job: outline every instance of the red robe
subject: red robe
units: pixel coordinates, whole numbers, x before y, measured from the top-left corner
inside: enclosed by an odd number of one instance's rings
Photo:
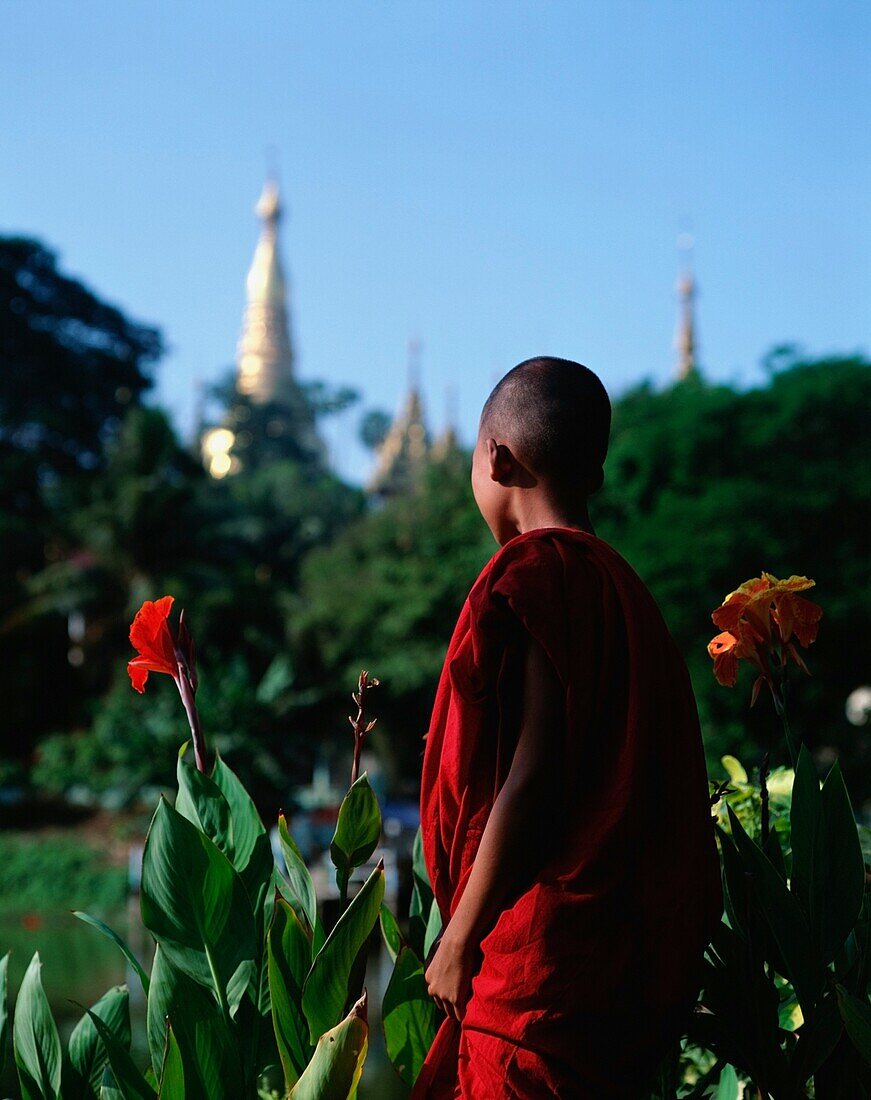
[[[481,944],[482,958],[462,1024],[444,1020],[412,1094],[414,1100],[582,1098],[636,1098],[680,1027],[699,990],[702,953],[722,909],[720,879],[697,710],[686,666],[651,594],[629,564],[604,540],[576,529],[544,528],[512,538],[485,566],[462,609],[445,661],[425,748],[421,796],[422,837],[426,864],[445,925],[459,902],[493,803],[509,771],[519,726],[525,640],[531,635],[547,653],[565,692],[565,742],[559,766],[568,828],[542,852],[542,865],[529,887],[505,908]]]

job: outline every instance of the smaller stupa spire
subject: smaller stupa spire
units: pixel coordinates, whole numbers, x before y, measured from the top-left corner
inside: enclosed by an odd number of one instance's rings
[[[456,426],[458,421],[457,406],[457,391],[455,386],[447,386],[445,392],[445,425],[442,431],[434,441],[431,452],[432,459],[436,462],[445,462],[459,456],[461,452]]]
[[[679,301],[679,317],[675,343],[675,349],[677,353],[677,376],[680,381],[698,372],[697,353],[697,342],[695,318],[695,301],[697,290],[692,263],[693,237],[687,233],[682,233],[678,239],[678,247],[680,255],[680,272],[676,288]]]
[[[400,495],[414,490],[430,450],[429,436],[425,423],[420,388],[420,361],[421,343],[417,337],[408,342],[408,388],[401,408],[379,449],[375,469],[366,488],[370,493],[384,497]]]

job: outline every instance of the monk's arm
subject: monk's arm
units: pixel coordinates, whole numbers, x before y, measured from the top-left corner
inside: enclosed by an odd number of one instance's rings
[[[478,960],[478,947],[509,900],[525,889],[546,861],[543,849],[559,829],[560,797],[559,773],[564,729],[565,695],[551,663],[541,646],[530,638],[525,659],[522,716],[516,747],[508,775],[490,812],[467,884],[425,976],[432,994],[450,1014],[461,1017]]]

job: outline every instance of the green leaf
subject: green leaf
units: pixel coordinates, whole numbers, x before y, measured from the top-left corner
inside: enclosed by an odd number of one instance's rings
[[[149,979],[147,974],[124,939],[100,919],[82,911],[74,911],[72,915],[95,928],[114,943],[120,950],[138,976],[144,992],[147,997],[149,990]]]
[[[223,794],[229,806],[233,832],[234,850],[233,859],[234,865],[241,875],[254,903],[261,893],[267,896],[274,865],[272,850],[268,835],[252,799],[235,773],[225,763],[218,753],[211,778]]]
[[[340,1023],[319,1038],[313,1057],[305,1071],[290,1093],[288,1100],[350,1100],[356,1093],[368,1047],[368,1025],[366,1019],[366,998],[365,993]]]
[[[842,947],[858,919],[864,892],[864,864],[860,837],[839,764],[835,762],[821,789],[810,753],[802,746],[797,764],[791,813],[792,873],[792,888],[809,920],[824,965],[828,964]]]
[[[810,929],[801,908],[777,870],[762,850],[746,833],[731,807],[727,807],[734,841],[749,871],[753,874],[752,897],[764,917],[787,971],[784,976],[792,982],[804,1014],[809,1014],[823,986],[823,976]]]
[[[442,918],[437,904],[433,900],[430,910],[424,942],[424,946],[423,959],[428,958],[431,948],[441,933],[442,929]]]
[[[272,923],[268,935],[268,972],[273,1024],[287,1090],[299,1079],[311,1057],[311,1048],[308,1026],[302,1008],[302,993],[306,977],[311,966],[311,942],[294,909],[284,898],[279,896],[275,901]]]
[[[820,805],[820,786],[813,760],[806,747],[803,743],[800,748],[795,773],[790,814],[790,828],[792,853],[791,888],[809,921],[812,921],[812,883],[814,875],[815,847]]]
[[[746,770],[737,758],[731,755],[725,755],[721,757],[721,762],[732,782],[741,785],[745,785],[749,782]]]
[[[146,838],[140,899],[143,923],[163,948],[172,963],[202,985],[212,988],[226,1012],[234,1013],[254,974],[256,953],[255,922],[246,890],[231,863],[213,842],[177,812],[162,797]]]
[[[377,798],[369,782],[368,775],[364,772],[350,788],[340,806],[336,827],[330,850],[332,860],[337,870],[336,880],[341,892],[346,886],[352,870],[364,864],[374,852],[380,838],[382,825],[381,814]]]
[[[166,1051],[168,1018],[181,1052],[185,1073],[186,1100],[234,1100],[243,1093],[242,1074],[237,1044],[213,995],[171,963],[158,944],[152,970],[152,990],[147,1007],[147,1030],[152,1062],[156,1075],[161,1074]]]
[[[738,1077],[735,1069],[732,1065],[728,1064],[723,1067],[720,1074],[718,1083],[716,1088],[712,1095],[711,1100],[739,1100],[740,1093]]]
[[[392,961],[395,962],[398,954],[403,944],[403,938],[396,918],[385,902],[381,904],[380,911],[380,920],[383,938]]]
[[[843,985],[836,985],[839,1011],[852,1044],[867,1063],[871,1064],[871,1006],[866,998],[860,999],[851,994]]]
[[[823,963],[828,964],[842,947],[858,918],[862,905],[865,875],[861,846],[854,816],[840,766],[836,760],[823,784],[820,795],[820,812],[815,849],[817,854],[813,868],[812,925],[816,931]]]
[[[166,1030],[166,1045],[160,1081],[159,1100],[186,1100],[184,1068],[180,1049],[173,1030],[172,1023],[168,1022]]]
[[[797,1031],[798,1041],[790,1059],[790,1077],[797,1095],[801,1095],[808,1080],[812,1077],[833,1051],[842,1033],[843,1025],[839,1012],[837,996],[829,991]]]
[[[136,1067],[129,1052],[100,1018],[90,1011],[89,1015],[107,1052],[109,1064],[118,1089],[126,1100],[155,1100],[156,1093]]]
[[[409,943],[420,958],[425,956],[424,948],[429,918],[434,899],[425,863],[421,829],[418,827],[413,847],[413,881],[409,920]]]
[[[99,1093],[107,1061],[107,1052],[87,1011],[77,1024],[70,1036],[68,1047],[69,1062],[68,1074],[64,1076],[63,1087],[64,1100],[88,1100]],[[128,992],[126,986],[117,986],[110,990],[91,1007],[90,1012],[101,1019],[124,1047],[129,1049],[131,1038]]]
[[[435,1003],[428,994],[423,963],[407,945],[399,951],[392,974],[383,998],[382,1011],[383,1025],[388,1055],[399,1076],[410,1089],[413,1085],[436,1034],[438,1013]]]
[[[177,762],[178,792],[175,803],[175,810],[212,840],[229,859],[234,863],[234,846],[230,807],[220,788],[207,776],[188,763],[180,755]]]
[[[286,866],[287,879],[292,894],[298,901],[309,923],[310,928],[314,931],[317,921],[317,900],[313,882],[298,847],[290,834],[284,814],[279,814],[279,839]]]
[[[14,1055],[24,1100],[58,1100],[61,1088],[61,1046],[58,1031],[41,983],[41,964],[38,952],[33,957],[22,980],[15,1008],[13,1031]]]
[[[377,919],[385,888],[383,861],[378,864],[339,919],[315,958],[303,990],[303,1009],[309,1024],[312,1043],[340,1019],[348,996],[348,986],[352,968],[358,953],[370,934]]]
[[[110,1067],[107,1066],[104,1071],[99,1094],[100,1100],[124,1100],[124,1096],[120,1089],[118,1088]]]
[[[5,1071],[8,1023],[8,964],[11,953],[7,952],[0,961],[0,1078],[2,1078]]]

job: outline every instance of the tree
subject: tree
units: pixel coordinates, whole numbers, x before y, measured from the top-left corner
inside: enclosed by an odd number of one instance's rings
[[[58,269],[55,255],[40,243],[29,239],[4,237],[0,239],[0,533],[2,537],[0,585],[0,662],[3,690],[2,742],[13,755],[25,756],[37,731],[69,721],[71,701],[76,699],[74,670],[67,661],[67,623],[56,607],[34,602],[30,588],[34,575],[63,557],[65,538],[65,504],[74,485],[83,486],[105,462],[105,445],[114,435],[128,409],[136,407],[151,382],[149,371],[162,349],[157,330],[134,322]]]

